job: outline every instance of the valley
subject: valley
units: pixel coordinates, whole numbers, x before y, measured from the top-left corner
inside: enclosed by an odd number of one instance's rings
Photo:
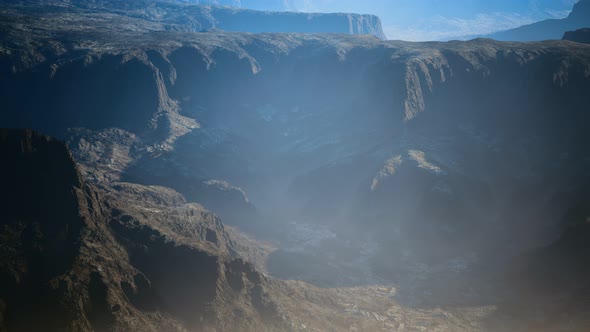
[[[70,331],[458,331],[582,331],[590,326],[587,276],[590,166],[590,93],[590,45],[566,40],[524,43],[481,40],[419,43],[383,40],[371,35],[280,33],[246,33],[216,30],[162,29],[153,17],[134,16],[129,19],[118,10],[59,7],[44,8],[26,2],[2,7],[0,14],[0,125],[6,128],[29,128],[33,130],[0,130],[0,144],[3,161],[2,180],[8,193],[19,193],[2,201],[0,262],[0,331],[27,331],[43,325]],[[30,323],[24,318],[33,310],[42,311],[59,302],[55,315]],[[59,206],[28,213],[35,201]],[[14,24],[13,14],[25,5],[20,24]],[[63,190],[55,202],[50,187]],[[59,270],[46,269],[57,261]],[[26,304],[39,301],[39,309]]]

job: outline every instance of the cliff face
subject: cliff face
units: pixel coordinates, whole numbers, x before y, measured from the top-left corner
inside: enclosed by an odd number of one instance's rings
[[[233,232],[229,234],[218,218],[197,204],[187,203],[183,196],[168,188],[127,183],[88,185],[81,179],[68,150],[63,143],[29,130],[1,130],[0,134],[0,151],[2,158],[0,181],[6,194],[1,201],[0,240],[0,331],[250,331],[343,330],[351,326],[371,330],[386,326],[393,328],[423,325],[425,310],[410,310],[391,300],[383,287],[369,287],[361,289],[321,289],[299,282],[271,281],[238,256],[244,255],[257,260],[256,243]],[[463,321],[428,311],[431,323],[453,331],[462,326]],[[352,298],[355,302],[354,309],[366,314],[353,316],[346,311]],[[403,313],[403,319],[386,316],[391,309]]]
[[[283,32],[300,33],[324,33],[365,34],[374,36],[381,39],[385,39],[380,20],[377,16],[371,15],[345,14],[340,13],[330,14],[309,14],[305,13],[260,11],[222,6],[214,6],[189,3],[181,3],[174,1],[157,1],[143,0],[130,2],[119,0],[96,0],[90,1],[76,0],[72,1],[52,0],[45,1],[33,0],[24,1],[8,1],[3,4],[3,11],[11,13],[18,11],[23,12],[40,3],[44,6],[43,11],[36,11],[35,15],[41,14],[51,17],[52,12],[63,14],[62,19],[73,19],[73,24],[80,24],[79,18],[84,17],[105,23],[109,21],[127,31],[180,31],[203,32],[215,29],[229,31],[257,33],[279,33]],[[64,8],[69,14],[63,15]],[[108,28],[108,23],[101,27]],[[234,7],[240,7],[237,2]]]
[[[481,39],[468,42],[432,43],[389,42],[366,36],[283,34],[200,33],[147,30],[144,18],[84,12],[55,14],[23,12],[16,19],[12,7],[2,13],[3,42],[0,49],[0,110],[0,121],[6,126],[38,128],[68,140],[84,178],[100,188],[110,224],[103,234],[117,243],[125,277],[101,276],[107,285],[118,285],[106,293],[129,302],[107,302],[106,308],[125,308],[142,319],[136,324],[160,324],[154,306],[174,323],[200,328],[201,318],[191,313],[216,304],[202,323],[225,328],[224,323],[256,316],[250,328],[287,315],[290,309],[305,317],[318,308],[343,320],[316,319],[315,326],[339,330],[356,309],[343,305],[366,290],[308,291],[308,285],[277,284],[258,279],[247,263],[236,263],[231,252],[242,245],[231,242],[220,221],[194,203],[201,203],[219,213],[229,225],[254,225],[251,231],[277,237],[284,248],[266,257],[253,249],[247,256],[264,258],[270,273],[287,278],[294,277],[330,287],[367,285],[377,278],[398,282],[400,298],[434,309],[447,304],[500,303],[470,290],[479,289],[467,276],[475,270],[479,278],[506,269],[505,262],[530,249],[557,242],[568,226],[563,217],[587,200],[583,193],[590,175],[588,148],[590,53],[587,45],[560,40],[540,43],[507,43]],[[186,275],[179,268],[184,260],[206,269],[205,275],[189,268]],[[190,280],[199,280],[193,294],[177,288]],[[390,306],[360,296],[368,308]],[[114,314],[114,324],[126,324],[123,314]],[[386,319],[393,328],[403,329],[393,316]],[[388,301],[390,294],[379,290],[375,298]],[[174,301],[175,297],[199,310],[193,311]],[[553,293],[543,300],[528,303],[550,303]],[[557,326],[565,316],[551,316]],[[121,268],[105,258],[111,269]],[[234,301],[244,307],[223,306]],[[169,275],[153,268],[162,265]]]
[[[244,10],[230,10],[218,8],[213,8],[212,15],[219,21],[214,27],[223,30],[230,31],[260,33],[336,33],[356,35],[371,35],[381,39],[385,39],[380,19],[376,16],[372,15],[348,14],[337,13],[333,14],[314,14],[290,12],[272,12]]]
[[[567,19],[574,22],[585,23],[587,24],[589,19],[588,17],[590,13],[590,1],[586,0],[579,0],[574,6],[572,12],[569,14]]]
[[[2,209],[0,237],[0,298],[2,313],[0,329],[10,331],[56,331],[66,329],[83,331],[132,330],[178,330],[184,327],[196,330],[210,328],[258,330],[271,327],[280,328],[281,320],[268,310],[275,304],[266,294],[265,278],[236,255],[232,248],[232,242],[217,217],[195,204],[187,204],[182,196],[169,189],[120,183],[111,189],[88,186],[81,178],[66,146],[60,142],[32,131],[1,129],[0,134],[0,153],[4,161],[0,167],[1,182],[6,193],[0,203]],[[239,310],[249,312],[246,322],[232,315]]]
[[[1,328],[20,331],[29,330],[37,330],[45,326],[54,330],[74,312],[75,303],[67,302],[66,288],[73,282],[66,277],[81,249],[78,241],[85,226],[84,218],[90,218],[91,214],[85,202],[80,206],[84,194],[83,185],[68,151],[62,143],[29,131],[4,130],[0,131],[0,152],[4,161],[0,167],[4,194],[0,205],[2,212],[0,222],[2,226],[0,254],[0,295],[4,308]],[[30,321],[30,314],[35,315],[38,319]]]
[[[574,41],[574,42],[590,44],[590,31],[589,27],[584,29],[579,29],[575,31],[569,31],[564,34],[563,39],[566,40]]]
[[[221,211],[223,190],[206,184],[221,180],[243,189],[251,201],[240,205],[245,211],[264,210],[266,206],[285,206],[290,218],[304,217],[329,223],[355,224],[354,220],[366,220],[367,227],[383,234],[415,234],[412,239],[438,234],[434,240],[450,245],[448,256],[466,246],[504,247],[498,239],[528,247],[547,242],[560,231],[554,217],[564,210],[560,203],[539,211],[537,201],[562,201],[558,193],[586,175],[584,170],[587,115],[588,96],[580,92],[588,86],[589,58],[587,47],[559,41],[534,44],[502,43],[486,40],[446,43],[383,42],[363,36],[252,35],[219,33],[195,34],[165,32],[104,37],[98,28],[95,36],[81,38],[66,31],[55,31],[64,37],[58,41],[15,28],[6,28],[13,44],[7,44],[1,61],[11,74],[2,78],[3,109],[20,111],[2,113],[3,122],[11,126],[31,126],[65,138],[70,127],[85,127],[91,132],[74,136],[71,143],[78,156],[97,165],[106,178],[170,186],[198,202],[205,191],[221,215],[232,216],[231,211]],[[444,223],[423,225],[418,220],[434,219],[444,214]],[[490,231],[498,234],[486,243],[477,239]],[[115,135],[100,133],[112,126],[123,130]],[[439,227],[454,230],[439,239]],[[399,158],[401,167],[389,166],[391,158]],[[394,212],[398,214],[402,224],[390,223]],[[398,176],[396,169],[408,169],[409,176]],[[382,242],[401,243],[385,235]],[[356,206],[350,210],[333,209],[337,206]],[[458,202],[475,199],[467,208]],[[424,205],[405,204],[404,198]],[[422,242],[411,240],[409,247]],[[471,227],[461,227],[475,219]]]
[[[546,20],[509,30],[492,34],[487,37],[499,40],[514,41],[529,41],[554,40],[560,39],[568,31],[575,30],[590,26],[590,1],[586,0],[579,0],[574,6],[572,11],[567,18]]]

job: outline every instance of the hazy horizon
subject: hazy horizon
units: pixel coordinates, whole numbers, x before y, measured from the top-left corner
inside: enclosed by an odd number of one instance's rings
[[[290,4],[294,9],[304,12],[350,12],[364,14],[374,14],[381,18],[384,31],[388,39],[397,39],[413,41],[445,40],[467,36],[483,35],[505,30],[547,19],[557,19],[566,17],[570,12],[576,0],[519,0],[512,1],[504,0],[495,1],[475,0],[461,0],[452,2],[437,0],[371,0],[365,1],[343,0],[293,0]]]

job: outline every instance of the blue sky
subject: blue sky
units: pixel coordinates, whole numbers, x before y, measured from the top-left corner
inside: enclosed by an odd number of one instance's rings
[[[348,12],[376,14],[381,17],[385,32],[389,39],[400,39],[416,41],[433,40],[443,40],[465,36],[470,36],[490,33],[496,31],[504,30],[550,18],[562,18],[568,15],[576,0],[292,0],[299,11],[312,12]]]

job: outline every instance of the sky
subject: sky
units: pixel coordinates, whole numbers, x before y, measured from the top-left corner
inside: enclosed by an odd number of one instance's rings
[[[385,33],[389,39],[400,39],[412,41],[443,40],[481,35],[512,28],[528,24],[545,19],[566,17],[577,0],[291,0],[298,11],[309,12],[352,12],[378,15],[381,19]]]

